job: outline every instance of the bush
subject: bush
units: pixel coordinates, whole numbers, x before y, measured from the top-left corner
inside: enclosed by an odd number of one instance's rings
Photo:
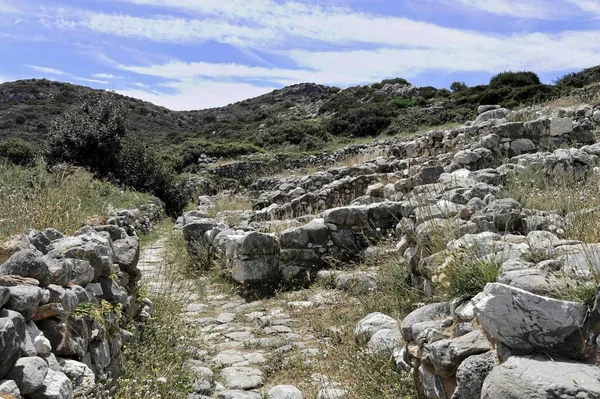
[[[489,85],[491,89],[499,88],[505,86],[514,87],[521,87],[533,85],[540,85],[541,82],[538,76],[533,72],[528,71],[524,71],[516,72],[509,71],[500,73],[491,78]]]
[[[50,134],[47,152],[47,158],[52,165],[63,162],[86,167],[101,177],[105,177],[115,172],[115,167],[119,162],[119,155],[121,148],[121,141],[127,132],[126,117],[126,110],[122,102],[113,93],[103,93],[89,96],[81,100],[81,104],[75,106],[56,119],[50,129]]]
[[[399,109],[403,109],[412,107],[416,105],[415,101],[412,100],[407,98],[398,98],[400,99],[396,99],[392,100],[391,104],[395,107]]]
[[[26,117],[23,115],[18,115],[17,117],[16,115],[15,122],[16,124],[23,125],[26,121]]]
[[[356,137],[373,136],[377,136],[391,124],[393,115],[389,108],[376,104],[365,104],[364,106],[345,110],[340,110],[337,115],[332,118],[329,123],[329,131],[334,135]]]
[[[123,142],[122,150],[120,155],[118,177],[120,182],[135,189],[152,193],[164,201],[167,213],[171,216],[176,216],[180,214],[191,199],[192,195],[191,190],[187,187],[187,183],[182,177],[178,176],[172,168],[162,161],[158,153],[146,145],[139,136],[127,136]]]
[[[595,83],[600,82],[600,66],[595,66],[597,67],[588,68],[576,73],[570,73],[562,77],[556,81],[556,85],[577,88],[581,88],[588,85]]]
[[[19,138],[9,138],[0,142],[0,157],[4,158],[11,163],[18,165],[26,165],[33,164],[37,153],[31,144]]]
[[[442,274],[438,276],[442,291],[446,293],[451,298],[461,298],[466,299],[471,298],[476,295],[484,289],[487,283],[496,282],[500,272],[500,263],[476,258],[475,254],[472,254],[465,250],[458,250],[453,256],[453,260],[441,270]]]
[[[464,82],[460,82],[456,81],[457,82],[453,82],[450,86],[450,90],[455,93],[458,92],[462,91],[468,88],[468,87]]]

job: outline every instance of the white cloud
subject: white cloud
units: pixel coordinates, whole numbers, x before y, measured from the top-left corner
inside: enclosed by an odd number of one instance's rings
[[[67,73],[58,69],[47,67],[34,65],[26,64],[25,66],[37,72],[48,74],[63,76],[69,75]]]
[[[21,12],[14,4],[10,4],[10,3],[4,0],[0,0],[0,15],[5,14],[17,14]]]
[[[561,15],[557,12],[557,8],[564,9],[556,0],[550,8],[547,1],[537,0],[456,0],[447,3],[464,7],[468,9],[475,10],[487,13],[523,19],[554,19]]]
[[[124,78],[122,76],[118,76],[108,73],[94,73],[91,75],[93,78],[104,79],[120,79]]]
[[[109,83],[108,81],[104,80],[92,79],[80,77],[72,76],[72,79],[85,82],[92,83],[102,84],[105,85]]]
[[[567,2],[575,5],[584,11],[593,14],[597,17],[600,17],[600,0],[566,0]]]
[[[116,90],[117,93],[136,98],[169,108],[173,110],[190,110],[208,108],[226,105],[252,97],[258,96],[274,90],[274,87],[261,87],[243,83],[225,82],[218,82],[202,81],[193,81],[180,82],[169,85],[177,92],[174,94],[152,92],[134,89],[128,90]]]

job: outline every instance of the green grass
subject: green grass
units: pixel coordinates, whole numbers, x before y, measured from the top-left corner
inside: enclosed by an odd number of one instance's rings
[[[130,399],[142,397],[153,398],[186,398],[193,380],[185,361],[193,358],[192,350],[199,346],[194,327],[185,321],[182,310],[193,294],[202,293],[203,285],[197,280],[187,279],[192,263],[187,252],[181,231],[169,229],[173,222],[161,224],[160,229],[166,235],[163,270],[165,281],[157,287],[142,286],[139,293],[147,293],[148,297],[153,303],[152,317],[140,328],[139,340],[133,342],[124,348],[125,362],[120,378],[109,396],[120,399]]]
[[[511,176],[508,180],[502,192],[502,196],[506,198],[512,198],[522,203],[525,208],[554,212],[564,216],[571,212],[578,212],[600,207],[600,187],[598,183],[598,176],[591,172],[578,171],[574,172],[559,172],[549,173],[539,170],[529,168],[524,171]],[[588,242],[600,242],[600,211],[581,213],[573,218],[573,222],[565,231],[567,237]]]
[[[11,235],[23,233],[29,228],[40,229],[51,227],[70,235],[92,218],[102,222],[114,209],[125,208],[135,208],[145,203],[150,199],[149,195],[122,189],[110,183],[94,179],[91,174],[83,170],[70,167],[59,167],[49,172],[44,164],[40,163],[32,167],[17,166],[0,162],[0,241]]]
[[[499,262],[480,259],[476,258],[473,254],[469,254],[468,251],[460,250],[452,254],[453,260],[439,270],[434,281],[437,285],[441,293],[450,298],[470,298],[483,291],[487,283],[496,282],[501,269]]]

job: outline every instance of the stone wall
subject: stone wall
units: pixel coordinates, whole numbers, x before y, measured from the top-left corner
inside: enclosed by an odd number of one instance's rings
[[[121,354],[122,346],[136,337],[137,323],[148,318],[152,304],[146,299],[138,298],[137,294],[141,271],[137,266],[140,254],[139,240],[135,233],[136,228],[147,231],[162,212],[160,206],[154,202],[140,209],[117,211],[105,225],[85,226],[71,236],[66,236],[51,228],[41,231],[30,230],[27,234],[12,237],[0,245],[0,397],[63,399],[93,395],[102,396],[103,388],[111,378],[117,377],[123,360]]]

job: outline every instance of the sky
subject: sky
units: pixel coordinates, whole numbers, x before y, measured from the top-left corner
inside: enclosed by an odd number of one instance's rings
[[[44,78],[111,90],[176,110],[189,110],[222,106],[293,84],[307,82],[346,87],[377,82],[387,78],[402,77],[419,86],[449,87],[453,81],[463,81],[470,85],[487,83],[494,74],[506,70],[534,70],[547,84],[566,73],[600,64],[600,0],[157,0],[0,0],[0,82],[29,78]]]

